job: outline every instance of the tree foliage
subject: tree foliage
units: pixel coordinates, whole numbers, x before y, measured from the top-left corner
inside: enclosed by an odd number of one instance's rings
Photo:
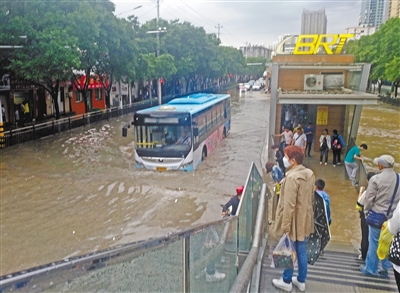
[[[1,18],[0,27],[0,44],[19,46],[17,50],[1,51],[0,64],[7,64],[8,68],[18,77],[37,84],[47,90],[51,95],[55,104],[57,119],[59,115],[57,101],[60,82],[71,80],[84,99],[86,112],[90,111],[86,99],[91,75],[102,81],[109,95],[113,81],[122,81],[127,82],[139,79],[145,80],[161,78],[173,80],[182,78],[193,81],[224,77],[230,74],[260,74],[264,69],[246,66],[246,62],[240,50],[230,47],[221,46],[220,41],[215,34],[209,34],[201,27],[197,27],[186,21],[172,20],[154,19],[141,25],[134,15],[122,20],[114,15],[115,5],[109,0],[52,1],[32,0],[5,1],[0,7]],[[156,31],[160,28],[166,28],[166,32],[152,34],[148,31]],[[80,83],[82,74],[86,76],[84,84]],[[392,66],[390,62],[387,66]]]
[[[350,42],[347,48],[347,52],[355,55],[355,62],[362,62],[371,63],[372,67],[371,66],[370,80],[374,82],[378,81],[381,85],[381,81],[388,80],[398,85],[399,85],[400,79],[399,61],[400,59],[400,18],[392,18],[387,21],[374,35],[361,37],[360,40]]]

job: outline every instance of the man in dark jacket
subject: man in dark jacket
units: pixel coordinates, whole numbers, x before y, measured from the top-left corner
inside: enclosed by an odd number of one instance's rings
[[[223,217],[227,215],[229,209],[232,205],[232,209],[230,215],[236,215],[237,210],[244,188],[244,186],[240,186],[236,188],[236,190],[237,194],[230,199],[226,204],[222,206],[222,215]]]

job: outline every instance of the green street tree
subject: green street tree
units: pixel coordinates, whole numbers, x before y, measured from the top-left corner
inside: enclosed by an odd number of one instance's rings
[[[110,57],[112,55],[109,51],[110,47],[117,42],[112,33],[115,32],[113,22],[109,20],[115,18],[114,12],[115,8],[114,4],[108,0],[100,1],[101,0],[82,0],[78,2],[67,2],[74,6],[72,12],[68,14],[70,24],[68,28],[68,33],[74,36],[78,39],[77,46],[80,52],[80,67],[71,70],[72,81],[76,89],[81,93],[85,106],[85,112],[90,112],[88,100],[90,92],[89,89],[90,77],[94,77],[96,73],[103,72],[109,73],[112,71]],[[82,84],[81,79],[82,75],[87,76]],[[108,25],[112,28],[110,34],[108,31]]]
[[[186,81],[186,91],[188,91],[189,84],[189,80],[195,81],[200,75],[204,75],[212,72],[215,65],[217,48],[219,40],[208,37],[203,28],[195,27],[188,22],[179,23],[178,21],[171,21],[167,27],[167,32],[162,39],[160,50],[171,54],[174,58],[177,71],[175,78],[185,77]]]
[[[371,63],[370,82],[378,82],[378,90],[380,93],[382,82],[389,79],[395,86],[396,90],[400,81],[400,71],[398,65],[398,59],[400,56],[400,18],[392,18],[387,21],[376,33],[370,36],[363,36],[360,40],[349,42],[346,51],[351,54],[355,54],[355,62],[362,62]]]
[[[58,101],[59,87],[60,81],[64,81],[70,79],[68,74],[72,67],[80,67],[79,52],[75,45],[77,40],[72,36],[68,35],[64,28],[68,21],[63,10],[57,9],[57,3],[45,3],[42,1],[30,1],[28,2],[16,1],[5,3],[2,7],[2,14],[6,8],[7,10],[5,21],[0,22],[1,40],[11,45],[21,45],[20,36],[26,36],[26,40],[21,47],[14,50],[8,57],[9,64],[8,68],[14,73],[16,77],[23,80],[27,80],[43,88],[51,95],[55,109],[57,120],[60,116]]]
[[[110,97],[111,89],[114,79],[121,82],[128,82],[134,80],[136,71],[137,64],[136,59],[138,55],[138,50],[133,35],[133,30],[131,24],[125,20],[112,17],[109,17],[102,25],[101,29],[106,31],[104,37],[99,40],[99,46],[105,51],[105,55],[98,59],[96,64],[93,68],[93,72],[103,84],[103,88],[107,91],[107,96]],[[110,99],[106,99],[107,107],[110,107],[109,103]]]

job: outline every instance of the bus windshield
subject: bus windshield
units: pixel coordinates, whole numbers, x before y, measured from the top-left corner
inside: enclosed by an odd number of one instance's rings
[[[136,149],[139,156],[154,157],[184,157],[191,151],[192,141],[190,127],[187,127],[179,125],[138,125],[135,126],[136,144]]]

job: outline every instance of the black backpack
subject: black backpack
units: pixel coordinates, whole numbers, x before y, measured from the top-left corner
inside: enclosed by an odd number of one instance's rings
[[[338,135],[332,136],[333,139],[332,144],[332,148],[335,150],[340,150],[342,149],[342,145],[340,139]]]

